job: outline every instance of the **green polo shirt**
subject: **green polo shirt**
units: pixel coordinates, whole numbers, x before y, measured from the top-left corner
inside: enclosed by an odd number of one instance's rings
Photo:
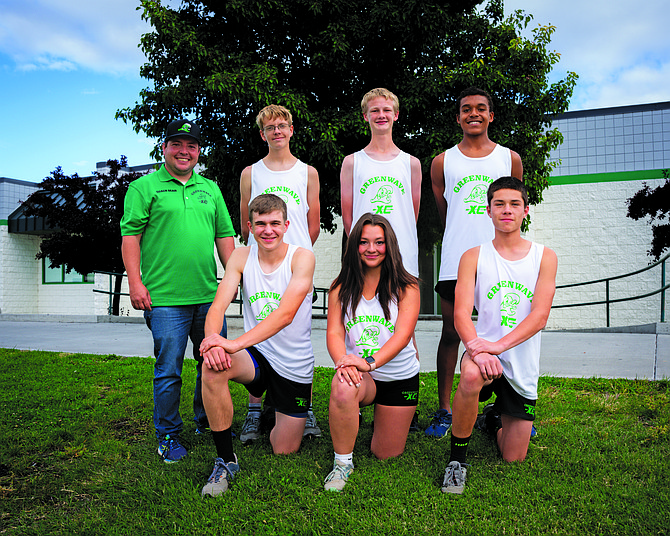
[[[120,224],[122,236],[132,236],[141,234],[141,263],[142,281],[149,291],[153,306],[171,306],[207,303],[213,300],[217,288],[215,250],[215,238],[234,236],[234,231],[229,214],[218,185],[195,172],[185,185],[171,176],[163,165],[158,171],[142,177],[130,183],[124,205],[124,214]]]

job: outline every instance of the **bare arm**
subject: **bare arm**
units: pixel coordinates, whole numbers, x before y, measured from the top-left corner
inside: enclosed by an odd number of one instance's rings
[[[151,298],[148,290],[142,282],[140,270],[141,250],[140,244],[142,235],[130,235],[122,237],[122,256],[124,264],[128,277],[130,299],[133,307],[138,310],[151,310]]]
[[[415,222],[418,221],[419,209],[420,209],[421,191],[422,174],[420,161],[415,157],[411,157],[410,161],[411,163],[411,187],[412,199],[415,216]]]
[[[218,335],[222,328],[224,315],[228,307],[233,300],[235,296],[242,277],[242,273],[248,256],[249,251],[249,247],[242,247],[233,251],[229,258],[224,276],[218,287],[214,300],[208,312],[205,323],[205,337],[212,335]]]
[[[443,230],[446,225],[447,203],[444,194],[445,190],[444,169],[444,153],[442,153],[434,158],[431,165],[431,184],[434,197],[437,207],[439,217]]]
[[[500,377],[503,371],[501,363],[496,353],[484,351],[474,352],[471,345],[481,341],[488,342],[479,338],[471,318],[474,302],[477,263],[480,247],[475,247],[465,252],[460,261],[455,293],[454,316],[454,324],[457,331],[466,348],[468,354],[479,368],[482,376],[485,380],[494,379]]]
[[[479,246],[465,251],[460,260],[455,290],[454,313],[454,325],[458,334],[462,341],[471,341],[477,337],[477,333],[472,318],[472,313],[474,305],[474,298],[477,264],[479,253]]]
[[[249,220],[248,209],[251,193],[251,166],[247,166],[241,173],[240,182],[240,226],[242,238],[245,244],[248,243],[249,231],[247,223]]]
[[[215,238],[215,243],[219,258],[224,268],[226,268],[229,259],[231,255],[235,248],[234,240],[232,236],[228,237]]]
[[[340,362],[345,358],[351,358],[351,360],[361,360],[357,355],[346,355],[346,331],[341,318],[341,303],[339,299],[339,286],[330,292],[328,297],[327,330],[326,336],[327,348],[332,359],[335,365],[336,376],[340,382],[346,382],[350,385],[360,386],[362,379],[362,373],[354,366],[341,367]]]
[[[292,277],[279,303],[279,307],[249,331],[232,340],[224,339],[208,329],[209,323],[205,324],[205,338],[200,346],[201,353],[207,352],[212,346],[219,346],[230,355],[270,338],[292,322],[305,297],[312,288],[315,263],[315,258],[312,252],[299,247],[292,259]],[[233,288],[226,286],[223,303],[215,309],[221,317],[221,323],[212,324],[211,328],[221,330],[224,310],[223,305],[227,308],[234,295]],[[241,268],[235,267],[235,272],[239,272],[240,276],[236,278],[235,289],[239,283],[244,266],[242,263]],[[212,308],[218,302],[216,297]],[[244,260],[246,262],[247,250]],[[209,322],[209,313],[207,318]]]
[[[518,153],[511,151],[511,158],[512,162],[511,169],[511,175],[519,180],[523,181],[523,167],[521,159]]]
[[[228,261],[224,276],[217,289],[216,295],[206,317],[204,330],[205,338],[200,345],[200,352],[204,359],[205,366],[215,370],[224,370],[231,366],[230,355],[222,348],[227,340],[220,336],[226,310],[234,298],[241,280],[244,267],[248,256],[249,248],[245,247],[233,251]]]
[[[318,173],[314,167],[308,166],[307,200],[309,208],[307,215],[308,230],[312,245],[316,242],[320,232],[320,186]]]
[[[342,165],[340,177],[341,199],[341,209],[345,234],[348,236],[352,226],[353,212],[353,177],[354,155],[348,155],[344,160]]]

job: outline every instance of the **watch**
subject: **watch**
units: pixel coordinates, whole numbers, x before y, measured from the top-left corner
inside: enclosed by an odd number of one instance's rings
[[[375,370],[376,366],[376,362],[374,358],[375,357],[370,356],[369,357],[365,357],[364,359],[370,366],[370,371],[371,371]]]

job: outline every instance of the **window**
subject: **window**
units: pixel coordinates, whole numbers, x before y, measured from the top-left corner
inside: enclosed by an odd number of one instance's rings
[[[43,284],[68,284],[73,283],[77,284],[94,282],[94,273],[83,275],[73,270],[69,273],[66,273],[64,266],[53,268],[49,268],[49,261],[43,258],[42,263]]]

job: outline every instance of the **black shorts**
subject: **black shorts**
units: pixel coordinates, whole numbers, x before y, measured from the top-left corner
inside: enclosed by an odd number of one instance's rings
[[[255,397],[260,397],[267,391],[274,407],[280,413],[299,418],[306,418],[310,402],[312,383],[305,384],[296,382],[281,376],[275,371],[267,360],[254,346],[247,348],[256,369],[256,373],[253,381],[245,386],[249,393]]]
[[[455,292],[456,280],[448,280],[444,281],[438,281],[434,288],[435,292],[444,300],[449,302],[454,303],[455,299]]]
[[[374,403],[386,406],[417,406],[419,393],[419,375],[418,373],[413,377],[407,379],[384,382],[375,380],[376,392]]]
[[[535,421],[535,412],[536,400],[527,399],[515,391],[504,375],[499,378],[494,380],[491,384],[484,386],[480,392],[479,401],[483,402],[487,400],[495,393],[496,397],[494,408],[501,414],[508,415],[512,417],[531,421]]]

